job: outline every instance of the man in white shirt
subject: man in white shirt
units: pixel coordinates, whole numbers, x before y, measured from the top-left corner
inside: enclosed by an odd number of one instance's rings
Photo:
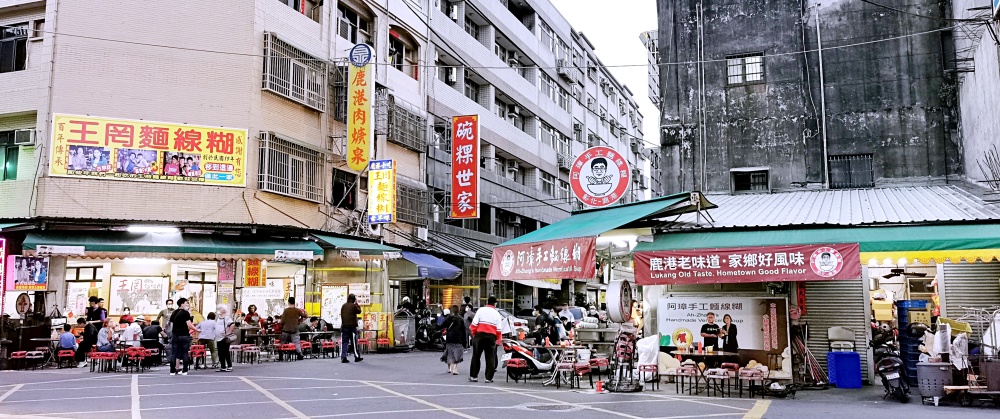
[[[566,319],[575,324],[576,320],[574,314],[569,310],[569,306],[568,304],[564,304],[561,309],[561,310],[558,315],[559,318],[565,317]]]
[[[141,321],[144,320],[144,316],[140,316],[136,319],[140,321],[129,322],[128,325],[121,334],[121,339],[126,345],[136,347],[141,346],[142,333],[142,329],[140,325]]]
[[[502,341],[501,325],[503,318],[495,308],[497,300],[496,296],[490,296],[487,304],[477,310],[470,327],[473,337],[473,358],[471,362],[469,381],[474,382],[478,381],[478,376],[482,354],[486,355],[486,364],[485,373],[486,383],[492,383],[497,366],[497,347]]]

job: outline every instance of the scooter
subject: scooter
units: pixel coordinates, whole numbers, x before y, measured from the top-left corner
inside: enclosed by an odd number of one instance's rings
[[[526,347],[524,343],[520,341],[504,338],[502,344],[505,354],[501,356],[500,365],[506,366],[508,360],[515,359],[521,359],[525,360],[525,366],[514,368],[510,367],[506,368],[508,377],[513,378],[516,382],[524,375],[532,375],[548,373],[552,373],[555,366],[555,362],[548,351],[542,351],[539,357],[535,357],[532,349]]]
[[[424,312],[418,314],[417,326],[415,344],[416,348],[422,350],[441,350],[445,347],[442,327],[438,327],[435,317],[430,315],[430,312],[425,310]]]
[[[879,334],[874,336],[870,345],[872,347],[875,359],[876,369],[881,379],[885,391],[882,399],[891,396],[904,403],[908,402],[910,389],[907,376],[901,359],[898,350],[890,339],[892,330],[882,330]]]

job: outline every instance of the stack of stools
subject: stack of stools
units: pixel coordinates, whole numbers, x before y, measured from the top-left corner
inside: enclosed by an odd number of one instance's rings
[[[898,334],[900,357],[904,365],[904,370],[908,380],[908,385],[915,386],[918,384],[917,375],[917,365],[921,352],[919,348],[922,339],[910,337],[907,331],[910,321],[909,310],[926,310],[927,306],[927,301],[923,300],[903,300],[901,301],[896,301],[898,326],[899,333]]]
[[[255,362],[260,362],[261,349],[257,346],[252,344],[245,344],[241,346],[240,356],[241,354],[241,363],[248,363],[252,364]]]
[[[307,341],[301,341],[300,344],[303,355],[307,357],[313,358],[313,346],[311,342]]]
[[[26,363],[31,365],[33,370],[40,366],[44,364],[48,350],[45,347],[46,351],[41,351],[37,350],[33,351],[27,351],[25,358]]]
[[[206,350],[204,345],[192,345],[189,353],[189,357],[194,367],[194,369],[207,368],[206,354]],[[205,366],[203,367],[199,367],[199,362]]]
[[[279,355],[279,360],[286,361],[297,360],[297,354],[298,350],[295,344],[289,344],[280,344],[277,348]]]
[[[141,373],[143,369],[142,364],[146,357],[146,351],[144,348],[136,347],[130,347],[126,349],[124,366],[130,373],[136,367]]]
[[[596,372],[600,381],[602,373],[602,367],[606,372],[610,379],[610,361],[606,358],[590,358],[589,362],[592,368],[592,371]]]
[[[575,381],[577,389],[581,387],[581,378],[583,375],[587,375],[592,389],[594,385],[593,380],[593,370],[591,366],[589,360],[585,362],[576,362],[574,365],[574,374],[573,378]]]
[[[322,340],[321,343],[321,349],[322,355],[325,359],[328,353],[332,351],[332,358],[336,359],[339,356],[338,351],[338,343],[332,340]]]
[[[27,364],[26,358],[27,354],[27,351],[17,351],[11,353],[10,358],[11,367],[15,368],[19,367],[22,368],[26,368]]]
[[[68,350],[64,349],[57,352],[57,358],[59,362],[59,368],[63,368],[65,364],[74,365],[75,363],[75,350]]]

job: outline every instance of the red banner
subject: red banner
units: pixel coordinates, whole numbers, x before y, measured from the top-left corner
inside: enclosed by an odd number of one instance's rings
[[[450,216],[454,219],[474,219],[479,218],[480,197],[480,156],[479,123],[477,114],[468,116],[457,116],[453,118],[451,197],[451,207]]]
[[[857,243],[845,244],[794,245],[744,248],[677,250],[642,252],[634,252],[635,278],[638,285],[735,283],[742,282],[799,281],[856,279],[861,277],[861,269],[859,247]]]
[[[592,279],[595,275],[595,267],[596,237],[562,239],[531,243],[494,247],[487,280],[558,279]]]

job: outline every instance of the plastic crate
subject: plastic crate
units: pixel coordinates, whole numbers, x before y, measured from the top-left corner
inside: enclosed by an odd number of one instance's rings
[[[828,375],[831,383],[835,385],[839,388],[850,388],[857,389],[862,387],[862,378],[860,354],[855,352],[827,352]]]
[[[898,309],[918,309],[923,310],[927,309],[927,300],[902,300],[895,303]]]

